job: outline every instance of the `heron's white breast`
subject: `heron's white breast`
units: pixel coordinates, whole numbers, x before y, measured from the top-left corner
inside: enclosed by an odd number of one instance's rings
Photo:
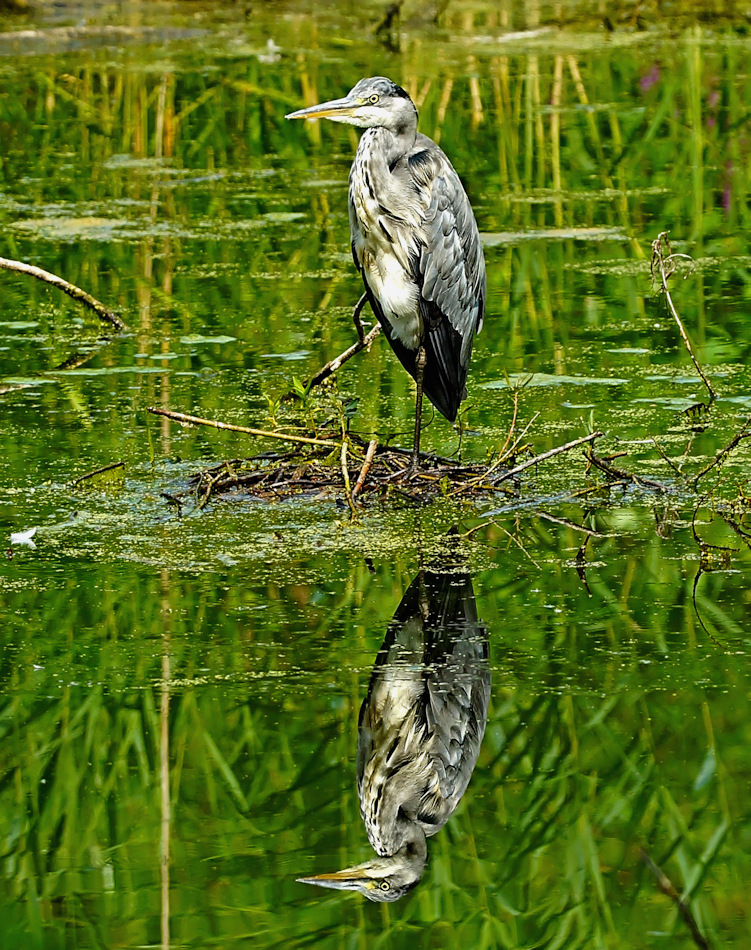
[[[422,335],[422,321],[419,305],[419,290],[411,273],[409,261],[411,242],[407,243],[396,222],[383,212],[383,207],[378,198],[378,176],[390,173],[383,169],[375,169],[368,157],[367,136],[373,137],[374,130],[370,129],[363,137],[350,174],[350,198],[353,215],[351,219],[353,248],[369,287],[379,303],[396,336],[403,345],[412,350],[418,349]]]
[[[392,326],[394,334],[405,347],[416,351],[419,347],[422,334],[422,322],[419,311],[417,288],[411,278],[404,271],[394,255],[367,248],[363,256],[362,265],[369,286],[378,300],[385,315]]]

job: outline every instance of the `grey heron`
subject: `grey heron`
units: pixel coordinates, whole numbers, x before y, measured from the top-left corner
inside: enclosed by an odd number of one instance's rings
[[[349,214],[353,259],[364,281],[365,293],[355,309],[355,322],[362,340],[359,312],[367,299],[403,367],[415,379],[417,392],[413,449],[409,474],[419,469],[422,392],[449,421],[454,422],[462,399],[466,396],[465,383],[475,334],[482,328],[486,295],[485,263],[475,216],[463,185],[447,156],[434,141],[417,131],[418,111],[406,91],[386,77],[361,79],[346,96],[291,113],[285,118],[325,118],[367,129],[361,137],[349,177]]]
[[[478,756],[486,724],[490,690],[487,629],[478,623],[471,578],[465,573],[441,574],[424,571],[411,583],[393,617],[377,659],[359,715],[357,753],[357,782],[360,810],[369,840],[379,857],[336,872],[300,878],[301,882],[339,889],[357,890],[373,901],[395,901],[420,882],[427,860],[427,838],[442,828],[456,808],[467,787]]]

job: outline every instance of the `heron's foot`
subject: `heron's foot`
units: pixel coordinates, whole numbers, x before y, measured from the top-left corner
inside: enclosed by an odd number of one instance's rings
[[[413,455],[408,466],[403,471],[402,476],[405,481],[411,481],[419,475],[420,471],[420,464],[419,455]]]

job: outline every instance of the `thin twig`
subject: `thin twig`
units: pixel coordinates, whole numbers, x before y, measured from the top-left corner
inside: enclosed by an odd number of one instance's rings
[[[117,314],[111,311],[99,301],[85,291],[73,284],[41,268],[18,261],[0,257],[0,268],[29,275],[58,288],[74,299],[93,310],[102,321],[110,324],[118,330],[124,330],[128,327]]]
[[[498,454],[499,459],[504,458],[507,447],[513,436],[518,413],[519,395],[520,391],[518,387],[515,387],[512,392],[513,398],[513,411],[512,418],[507,436],[503,446]]]
[[[453,497],[469,489],[478,487],[483,481],[488,479],[493,472],[504,462],[506,458],[513,456],[522,440],[531,426],[541,413],[535,413],[518,437],[514,441],[510,449],[506,453],[506,448],[513,433],[513,429],[516,416],[516,398],[515,400],[514,415],[509,433],[507,437],[506,442],[495,460],[483,473],[473,480],[464,484],[449,494],[448,497]]]
[[[599,532],[580,525],[573,521],[563,517],[554,516],[544,511],[537,511],[536,515],[541,518],[550,522],[564,526],[583,533],[588,537],[602,538],[606,536]]]
[[[530,467],[557,455],[575,448],[580,445],[593,441],[598,438],[603,436],[602,431],[597,431],[586,436],[554,448],[538,455],[505,472],[495,480],[493,484],[497,484],[515,476]]]
[[[703,468],[698,474],[694,476],[693,483],[695,488],[700,479],[713,468],[722,462],[729,453],[745,438],[751,437],[751,433],[745,432],[751,424],[751,417],[749,417],[738,432],[728,444],[718,452],[714,460]]]
[[[211,497],[214,487],[221,479],[221,474],[219,474],[214,477],[208,476],[206,480],[206,485],[205,494],[198,501],[198,509],[201,510],[205,508]],[[198,484],[197,491],[201,488],[201,483]]]
[[[330,361],[317,372],[305,385],[308,390],[321,383],[330,376],[334,374],[342,365],[363,349],[369,348],[375,338],[377,337],[381,330],[380,324],[376,323],[362,340],[358,339],[355,343],[337,357]]]
[[[586,457],[591,464],[609,477],[615,480],[623,480],[647,488],[655,489],[664,492],[668,491],[669,487],[657,481],[639,476],[625,471],[610,465],[603,459],[598,457],[590,450]]]
[[[658,237],[652,244],[652,251],[651,270],[654,279],[655,264],[659,270],[664,294],[670,311],[677,324],[682,338],[697,372],[708,390],[711,404],[716,399],[716,395],[709,380],[703,371],[695,356],[689,339],[682,322],[673,304],[667,285],[667,280],[674,270],[673,261],[678,257],[691,259],[686,255],[673,255],[667,235],[669,231],[659,233]],[[662,245],[664,241],[669,256],[664,259]]]
[[[514,542],[517,546],[534,565],[539,570],[541,570],[540,564],[532,557],[521,542],[503,526],[494,521],[493,522],[494,526],[504,533],[510,540]]]
[[[519,447],[526,434],[539,416],[541,412],[536,412],[531,418],[527,424],[521,432],[516,438],[511,446],[507,451],[505,456],[499,456],[499,458],[495,464],[489,471],[501,464],[504,458],[507,458],[516,454]]]
[[[656,438],[652,436],[652,441],[660,456],[673,470],[677,475],[682,476],[681,468],[673,462],[673,461],[662,448]]]
[[[112,463],[80,476],[70,483],[70,487],[76,487],[85,481],[95,477],[96,476],[118,468],[121,468],[125,466],[125,461],[121,461]]]
[[[688,905],[684,903],[676,889],[670,880],[643,848],[640,852],[641,859],[654,876],[661,891],[672,900],[690,931],[694,943],[702,950],[710,950],[710,943],[702,934]]]
[[[166,417],[183,424],[202,425],[251,435],[264,438],[269,438],[284,441],[321,446],[329,448],[337,448],[340,443],[327,440],[317,439],[278,432],[274,432],[236,425],[194,416],[157,407],[147,407],[148,412]]]
[[[346,499],[353,514],[356,512],[351,490],[349,473],[347,463],[347,443],[346,438],[342,440],[341,449],[341,455],[340,459]]]
[[[736,535],[747,548],[751,550],[751,535],[733,520],[733,518],[726,516],[722,511],[718,511],[718,515],[722,520]]]
[[[378,445],[377,439],[372,439],[368,445],[364,461],[352,492],[352,499],[355,499],[362,489],[373,462]]]

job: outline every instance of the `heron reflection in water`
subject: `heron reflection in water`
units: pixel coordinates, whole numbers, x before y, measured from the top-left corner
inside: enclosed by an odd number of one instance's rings
[[[364,128],[349,176],[349,215],[353,258],[366,289],[355,309],[354,318],[361,341],[364,333],[358,316],[367,300],[401,363],[417,383],[413,450],[408,475],[419,469],[422,392],[449,421],[455,422],[460,403],[466,395],[465,384],[474,338],[483,325],[486,293],[485,263],[475,216],[462,183],[447,156],[434,141],[417,131],[418,113],[406,91],[385,76],[360,80],[344,98],[329,101],[286,115],[288,119],[324,118]]]
[[[360,810],[370,843],[379,856],[344,870],[297,879],[303,882],[331,888],[357,890],[373,901],[396,901],[420,881],[427,861],[427,838],[440,830],[453,813],[467,787],[478,756],[486,724],[490,689],[487,630],[478,623],[471,578],[465,573],[439,574],[424,570],[409,586],[393,618],[377,659],[359,715],[357,758],[357,781]]]

